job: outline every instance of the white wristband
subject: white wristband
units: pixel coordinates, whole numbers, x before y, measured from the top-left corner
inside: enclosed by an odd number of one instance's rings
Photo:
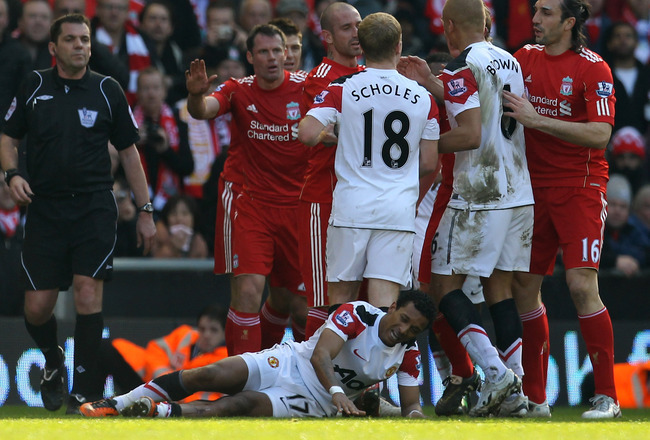
[[[342,393],[344,394],[342,387],[338,386],[331,386],[329,390],[330,395],[333,395],[337,393]]]

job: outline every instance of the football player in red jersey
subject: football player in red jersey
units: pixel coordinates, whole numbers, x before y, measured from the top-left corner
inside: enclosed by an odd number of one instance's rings
[[[334,169],[334,158],[337,147],[320,144],[310,148],[307,168],[304,181],[300,195],[298,228],[300,264],[307,296],[307,304],[310,308],[307,319],[305,338],[308,339],[327,320],[329,304],[327,286],[325,279],[325,251],[327,224],[330,216],[333,190],[336,180]],[[360,71],[364,68],[356,62],[362,52],[358,38],[358,27],[361,20],[359,12],[351,5],[341,2],[334,2],[323,11],[321,18],[322,34],[327,45],[328,56],[308,74],[304,87],[303,104],[305,111],[312,106],[315,96],[325,89],[330,82],[342,76]],[[335,297],[332,304],[346,302]]]
[[[613,418],[621,415],[617,399],[613,373],[614,345],[611,318],[599,295],[597,278],[606,213],[606,189],[608,169],[604,154],[614,123],[614,95],[612,75],[609,66],[595,53],[586,48],[584,25],[589,16],[588,0],[537,0],[533,21],[536,44],[524,47],[514,54],[521,64],[528,98],[504,92],[510,110],[503,114],[513,117],[525,126],[527,155],[536,204],[530,272],[516,275],[513,291],[523,323],[524,390],[530,401],[529,416],[550,416],[545,390],[548,361],[548,323],[540,292],[543,276],[552,273],[558,248],[562,249],[567,283],[578,314],[581,331],[593,366],[596,389],[592,408],[583,414],[584,418]]]
[[[298,198],[306,161],[306,147],[297,140],[297,124],[301,117],[300,105],[305,72],[290,73],[284,70],[286,43],[284,34],[274,25],[261,25],[254,28],[247,40],[247,59],[254,67],[255,75],[240,79],[226,81],[209,97],[203,95],[210,83],[203,60],[193,61],[187,74],[188,108],[195,119],[209,119],[228,112],[233,113],[231,146],[241,157],[243,185],[236,202],[232,225],[232,252],[233,290],[226,328],[226,341],[230,355],[258,351],[261,347],[261,337],[259,311],[267,275],[271,287],[285,287],[296,294],[302,283],[297,261],[296,212]]]

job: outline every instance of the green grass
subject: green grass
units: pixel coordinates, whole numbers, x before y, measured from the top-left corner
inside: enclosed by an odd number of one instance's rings
[[[426,420],[346,418],[326,419],[290,419],[286,420],[265,418],[247,419],[172,419],[161,420],[116,418],[102,419],[85,419],[79,416],[65,416],[62,410],[50,413],[41,408],[30,408],[23,406],[0,406],[0,439],[5,440],[105,440],[180,440],[203,439],[228,440],[250,439],[261,440],[314,440],[325,439],[348,440],[366,439],[389,440],[398,439],[411,440],[456,440],[510,439],[515,440],[542,439],[593,440],[600,439],[650,439],[650,410],[625,410],[621,419],[598,422],[581,420],[580,415],[585,408],[579,407],[556,407],[550,420],[515,419],[471,419],[465,416],[454,418],[437,418],[430,407],[424,411],[432,417]]]

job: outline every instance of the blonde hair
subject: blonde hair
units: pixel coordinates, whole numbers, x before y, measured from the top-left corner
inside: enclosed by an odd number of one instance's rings
[[[369,15],[362,20],[359,26],[358,35],[359,41],[367,60],[376,61],[381,61],[391,59],[395,54],[395,50],[401,39],[402,30],[398,21],[392,16],[386,13],[378,12]]]

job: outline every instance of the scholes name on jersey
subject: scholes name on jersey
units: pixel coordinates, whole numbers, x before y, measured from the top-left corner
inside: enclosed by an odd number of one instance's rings
[[[420,97],[418,94],[412,95],[413,91],[408,88],[401,90],[399,85],[385,84],[382,85],[378,84],[373,84],[363,87],[359,90],[352,90],[351,94],[356,102],[363,98],[369,98],[375,95],[393,95],[408,100],[413,104],[417,103]]]

